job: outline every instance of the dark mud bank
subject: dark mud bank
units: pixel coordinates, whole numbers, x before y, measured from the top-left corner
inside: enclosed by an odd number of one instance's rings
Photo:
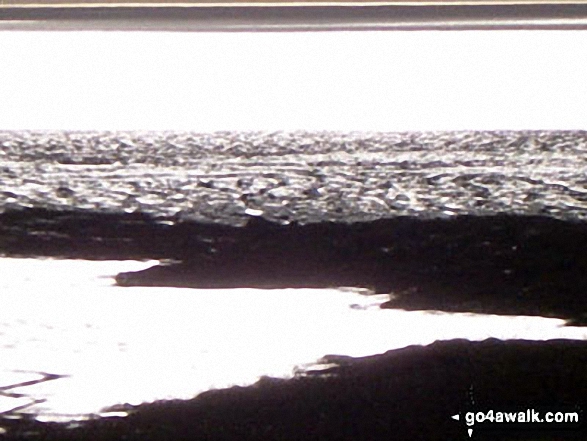
[[[78,427],[67,429],[64,425],[23,420],[0,420],[0,424],[8,429],[6,437],[11,440],[141,440],[358,440],[468,440],[465,412],[535,409],[576,412],[580,424],[566,426],[525,424],[519,426],[475,425],[473,439],[494,440],[550,440],[585,439],[585,408],[587,393],[587,342],[556,340],[543,342],[491,340],[481,342],[458,340],[435,343],[427,347],[413,346],[379,355],[355,359],[349,357],[327,356],[324,361],[334,365],[326,371],[306,372],[290,380],[264,378],[252,386],[209,391],[187,401],[166,401],[134,407],[118,406],[130,413],[128,417],[99,419],[82,423]],[[450,417],[456,414],[462,415],[459,423]]]
[[[547,315],[586,321],[587,180],[587,131],[492,131],[375,133],[302,132],[222,132],[212,133],[166,132],[0,132],[0,186],[8,191],[0,191],[0,254],[28,256],[54,256],[90,259],[170,259],[177,262],[142,272],[118,275],[120,285],[159,285],[201,287],[290,287],[359,286],[398,296],[391,307]]]
[[[122,286],[169,286],[203,288],[227,288],[246,287],[267,288],[355,286],[367,288],[379,293],[391,293],[395,298],[384,306],[411,309],[429,309],[559,317],[585,323],[587,314],[587,224],[579,221],[564,221],[547,217],[502,215],[488,216],[457,216],[441,219],[402,217],[355,223],[329,222],[283,225],[252,217],[242,226],[157,219],[145,214],[110,214],[31,210],[0,213],[0,251],[7,255],[27,255],[93,259],[160,259],[164,263],[143,271],[119,274],[115,281]]]

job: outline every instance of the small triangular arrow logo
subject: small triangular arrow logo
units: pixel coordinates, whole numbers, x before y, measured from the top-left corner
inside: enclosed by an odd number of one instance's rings
[[[451,418],[457,421],[459,421],[460,417],[460,415],[458,414],[454,414],[456,415],[451,416]]]
[[[469,437],[472,437],[473,430],[474,429],[470,428],[469,427],[468,432]]]

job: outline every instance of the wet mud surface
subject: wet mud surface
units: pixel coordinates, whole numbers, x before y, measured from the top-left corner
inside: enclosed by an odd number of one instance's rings
[[[90,259],[161,259],[160,264],[145,270],[118,274],[115,280],[120,286],[169,286],[203,288],[230,288],[247,287],[271,289],[287,288],[362,287],[376,293],[391,294],[391,299],[384,307],[556,317],[567,319],[576,324],[585,324],[587,317],[587,253],[587,226],[582,222],[572,222],[543,217],[501,215],[489,216],[456,216],[445,219],[425,219],[402,217],[359,223],[322,223],[281,225],[253,217],[243,227],[185,221],[169,225],[145,215],[102,215],[77,212],[55,212],[33,211],[0,213],[0,241],[3,251],[9,255],[36,255]],[[29,227],[33,218],[34,232]]]
[[[327,370],[301,372],[291,380],[263,378],[253,385],[206,392],[189,401],[164,401],[136,407],[117,406],[130,413],[127,417],[92,420],[68,427],[54,423],[41,423],[30,420],[0,420],[12,440],[178,440],[351,440],[362,439],[385,440],[468,440],[465,412],[539,409],[543,412],[550,411],[576,412],[581,424],[562,426],[543,424],[502,425],[474,424],[473,439],[494,440],[585,440],[585,408],[587,393],[587,342],[556,340],[546,342],[512,341],[504,342],[491,339],[481,342],[455,340],[435,343],[427,347],[414,346],[369,357],[358,358],[326,356],[323,362],[332,364]],[[456,414],[462,415],[459,422],[450,417]]]
[[[587,323],[587,225],[586,132],[480,132],[383,134],[291,133],[287,134],[69,133],[1,132],[0,137],[0,254],[8,256],[46,256],[88,259],[159,259],[162,263],[144,271],[119,274],[114,282],[124,286],[251,287],[268,288],[357,286],[392,295],[385,307],[560,317],[578,325]],[[252,387],[209,392],[190,401],[146,405],[134,410],[128,418],[91,421],[75,428],[0,417],[5,439],[363,439],[452,439],[468,439],[465,427],[449,418],[466,405],[471,384],[480,403],[575,405],[587,396],[584,342],[481,342],[454,341],[404,349],[365,359],[344,359],[335,376],[307,375],[288,381],[266,380]],[[567,439],[578,431],[557,438],[541,430],[531,439]],[[507,436],[487,435],[487,439],[526,439],[508,432]]]

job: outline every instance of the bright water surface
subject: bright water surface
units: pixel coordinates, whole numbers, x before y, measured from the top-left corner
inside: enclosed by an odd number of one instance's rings
[[[0,263],[0,414],[20,407],[19,412],[33,413],[41,420],[68,420],[84,418],[117,403],[134,404],[168,398],[190,398],[205,390],[254,383],[262,375],[290,377],[295,369],[314,363],[326,354],[364,356],[414,344],[428,344],[436,340],[459,338],[481,340],[490,337],[504,339],[521,338],[538,340],[556,338],[587,339],[587,328],[564,327],[562,320],[533,317],[519,317],[382,310],[377,307],[387,296],[365,296],[358,290],[323,289],[273,290],[238,289],[228,290],[204,290],[172,288],[116,287],[111,277],[121,271],[137,270],[150,266],[155,262],[18,259],[1,258]],[[42,379],[44,373],[59,375],[56,379],[10,388],[5,386]]]

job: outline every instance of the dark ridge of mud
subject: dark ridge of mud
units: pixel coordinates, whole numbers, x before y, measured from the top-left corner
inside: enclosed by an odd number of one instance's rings
[[[393,294],[394,298],[384,307],[559,317],[572,320],[576,324],[584,323],[587,318],[587,224],[540,217],[498,215],[485,217],[463,216],[441,219],[402,217],[359,223],[277,224],[253,217],[242,227],[181,221],[175,223],[139,214],[106,214],[32,210],[0,213],[0,252],[10,256],[47,256],[92,259],[161,259],[163,263],[147,270],[119,274],[115,280],[121,286],[168,286],[202,288],[234,288],[241,287],[270,288],[356,286],[370,289],[375,292]]]
[[[577,412],[580,424],[564,428],[547,425],[495,426],[475,424],[473,440],[586,440],[587,370],[587,342],[560,340],[542,342],[520,341],[502,341],[490,339],[482,342],[459,340],[440,342],[427,346],[413,346],[379,355],[360,358],[327,356],[324,361],[337,365],[325,371],[307,371],[290,380],[263,378],[251,386],[209,391],[187,401],[173,400],[135,406],[117,406],[131,413],[126,417],[97,419],[81,423],[78,427],[67,429],[66,425],[0,418],[0,425],[8,429],[4,438],[11,441],[41,439],[48,441],[89,440],[101,441],[120,440],[152,441],[166,440],[350,440],[439,441],[468,439],[465,413],[471,411],[525,411],[529,409]],[[459,423],[450,417],[458,413],[462,416]]]

